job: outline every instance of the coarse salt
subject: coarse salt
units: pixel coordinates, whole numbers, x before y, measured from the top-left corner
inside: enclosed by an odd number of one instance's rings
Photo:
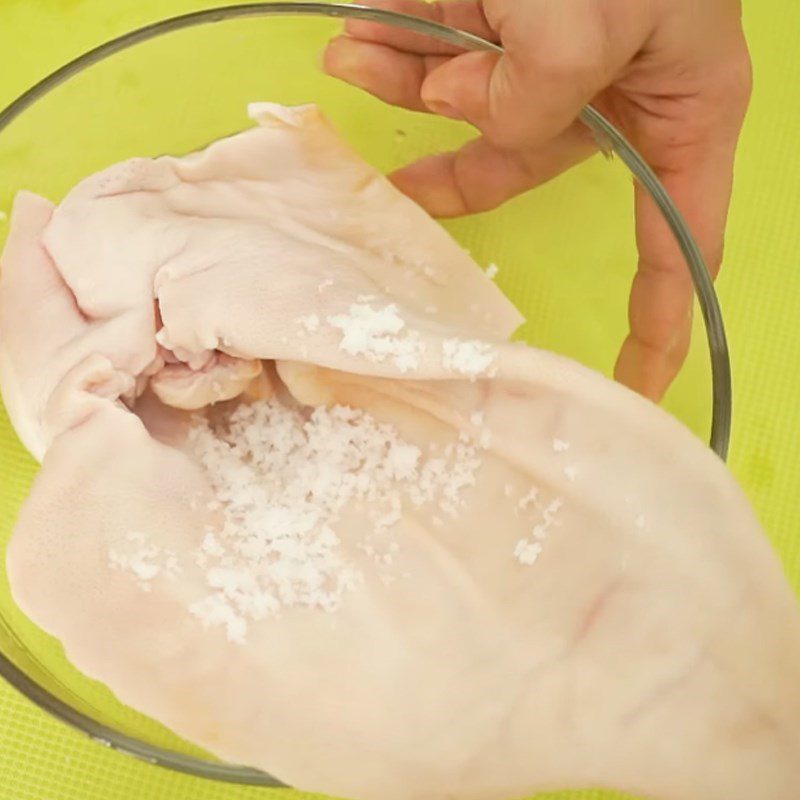
[[[529,566],[534,564],[543,550],[542,544],[538,542],[532,542],[526,539],[522,539],[517,542],[514,551],[514,555],[522,565]]]
[[[496,359],[496,352],[490,344],[477,340],[462,340],[455,338],[444,340],[442,344],[442,359],[443,365],[447,370],[474,378],[487,372]]]
[[[538,507],[539,489],[533,486],[519,501],[517,507],[519,511],[523,511],[532,505]]]
[[[298,318],[297,321],[307,332],[312,333],[317,331],[320,326],[320,320],[317,314],[312,313],[303,317]]]
[[[152,587],[152,581],[162,573],[173,576],[180,571],[180,565],[176,555],[170,550],[149,541],[147,536],[139,531],[130,531],[125,536],[125,543],[108,549],[109,565],[114,569],[129,572],[136,580],[143,591],[149,592]]]
[[[550,502],[546,508],[542,512],[545,519],[548,524],[555,519],[556,516],[564,506],[563,498],[557,497]]]
[[[295,605],[335,612],[346,594],[362,582],[365,574],[348,553],[360,549],[379,567],[379,578],[392,565],[399,548],[390,531],[401,520],[404,499],[416,505],[428,504],[450,516],[457,516],[464,504],[464,491],[474,485],[481,462],[475,442],[451,442],[424,456],[419,448],[401,439],[395,428],[378,422],[366,412],[342,406],[304,410],[286,407],[274,399],[239,406],[213,428],[206,418],[198,418],[189,432],[189,445],[211,485],[222,516],[222,530],[206,530],[194,561],[205,573],[207,595],[194,601],[188,609],[208,627],[223,627],[231,642],[244,642],[251,622]],[[333,529],[343,512],[351,513],[362,503],[370,511],[372,530],[363,541],[348,549]]]
[[[518,540],[514,550],[514,555],[521,564],[527,566],[534,564],[543,550],[544,544],[550,530],[560,524],[558,516],[564,504],[563,498],[558,497],[553,499],[543,508],[541,503],[539,491],[535,487],[518,503],[518,510],[524,510],[533,504],[540,518],[532,527],[530,537]]]
[[[499,268],[496,263],[491,263],[486,267],[485,273],[489,279],[494,280],[499,272]]]
[[[397,306],[393,304],[380,308],[375,308],[367,303],[358,302],[351,305],[347,313],[328,317],[328,322],[343,333],[339,348],[351,355],[361,355],[374,362],[382,362],[388,359],[402,372],[417,369],[424,351],[424,346],[416,332],[406,330],[406,324],[400,315]]]

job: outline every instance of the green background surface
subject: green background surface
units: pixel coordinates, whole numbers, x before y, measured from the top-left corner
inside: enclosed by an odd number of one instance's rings
[[[463,137],[463,130],[380,109],[369,98],[350,99],[346,114],[336,107],[341,89],[325,82],[303,97],[309,73],[302,65],[321,46],[331,26],[281,24],[260,38],[235,29],[223,37],[210,31],[148,49],[144,65],[141,55],[121,56],[114,67],[53,97],[0,137],[0,211],[8,211],[14,191],[27,186],[57,199],[83,174],[127,155],[187,151],[248,124],[241,110],[242,100],[328,101],[337,123],[366,156],[384,168]],[[782,557],[795,588],[800,589],[800,194],[800,10],[795,0],[745,0],[746,25],[755,63],[756,89],[741,148],[725,268],[719,286],[734,359],[735,405],[731,468],[743,484]],[[523,335],[538,345],[560,350],[608,372],[625,327],[625,292],[633,269],[629,180],[622,171],[598,159],[495,214],[450,225],[482,264],[496,259],[501,266],[500,283],[530,319]],[[168,773],[103,748],[54,721],[6,686],[0,683],[0,800],[240,800],[301,794],[226,786]],[[101,41],[155,19],[213,4],[187,0],[0,0],[0,107],[46,73]],[[167,742],[164,733],[121,707],[106,690],[73,672],[56,645],[14,611],[0,566],[0,609],[17,638],[62,681],[62,695],[73,693],[97,715],[155,741]],[[0,415],[0,540],[5,538],[35,468]],[[707,367],[702,337],[698,336],[688,365],[667,401],[667,407],[699,434],[707,431],[709,399]],[[195,51],[198,57],[218,54],[220,69],[205,67],[202,81],[186,66]],[[271,73],[243,69],[243,65],[261,63],[265,51],[281,68]],[[370,124],[379,116],[392,136],[375,137]],[[159,92],[140,77],[164,75]],[[600,794],[583,792],[563,797],[598,800]],[[134,107],[114,109],[124,96]],[[234,92],[229,73],[238,66]],[[0,242],[8,225],[0,218]]]

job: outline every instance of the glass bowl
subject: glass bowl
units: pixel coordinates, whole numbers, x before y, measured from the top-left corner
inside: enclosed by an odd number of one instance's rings
[[[288,104],[317,102],[359,152],[383,171],[432,152],[452,149],[473,135],[467,125],[391,107],[322,73],[318,55],[339,26],[336,18],[356,17],[412,30],[469,50],[500,50],[497,46],[469,34],[407,16],[348,4],[278,2],[221,7],[170,18],[131,32],[90,51],[43,79],[0,113],[0,209],[9,209],[14,192],[25,187],[57,201],[81,178],[108,165],[133,156],[187,153],[248,126],[246,104],[261,99]],[[731,424],[731,375],[724,328],[713,286],[694,238],[656,177],[619,132],[592,107],[581,113],[606,155],[617,154],[617,164],[595,159],[493,212],[447,223],[448,228],[482,265],[499,264],[498,282],[528,319],[518,336],[532,344],[560,352],[608,374],[625,332],[625,303],[635,263],[630,172],[650,191],[679,242],[695,285],[711,360],[696,337],[687,365],[667,398],[666,407],[699,434],[711,424],[711,447],[725,459]],[[0,675],[46,711],[106,745],[149,762],[204,777],[239,783],[282,786],[275,778],[252,769],[222,763],[119,702],[106,687],[81,675],[66,659],[60,644],[31,623],[11,600],[3,563],[0,567]],[[4,547],[37,467],[15,436],[0,407],[0,546]],[[0,222],[0,241],[5,237],[7,222]]]

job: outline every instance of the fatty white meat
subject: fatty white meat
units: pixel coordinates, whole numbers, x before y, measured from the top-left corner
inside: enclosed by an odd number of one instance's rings
[[[797,602],[746,500],[727,469],[702,443],[655,405],[568,359],[507,341],[521,318],[492,282],[444,231],[346,146],[314,107],[286,108],[261,103],[251,108],[259,125],[186,158],[134,159],[86,179],[58,206],[26,192],[17,197],[0,280],[0,382],[6,407],[22,440],[43,463],[6,553],[14,599],[37,624],[61,640],[76,667],[107,684],[120,699],[226,760],[258,767],[299,788],[366,800],[501,800],[558,788],[611,787],[665,800],[794,800],[800,781],[800,619]],[[363,548],[369,517],[347,508],[336,525],[340,551],[364,576],[333,611],[292,606],[250,621],[244,643],[188,611],[207,591],[207,571],[190,555],[219,521],[207,475],[186,445],[192,412],[219,402],[269,397],[296,408],[341,405],[364,410],[421,449],[487,433],[473,485],[465,486],[458,515],[404,502],[394,528],[396,581],[382,581]],[[138,575],[116,569],[109,556],[134,534],[175,555],[181,572],[154,576],[144,592]],[[532,559],[523,555],[537,521],[519,510],[534,486],[549,533]]]

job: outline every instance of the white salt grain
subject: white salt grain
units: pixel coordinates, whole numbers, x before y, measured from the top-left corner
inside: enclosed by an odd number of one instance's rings
[[[201,549],[203,553],[213,556],[220,556],[224,555],[224,549],[212,531],[207,531],[201,544]]]
[[[405,331],[407,325],[398,312],[397,306],[393,304],[377,309],[366,303],[353,303],[346,314],[341,314],[328,317],[328,322],[334,327],[342,331],[342,338],[338,347],[351,355],[361,355],[373,362],[381,362],[390,359],[401,372],[417,369],[425,347],[416,332]]]
[[[543,545],[551,529],[560,525],[558,515],[563,507],[563,498],[557,497],[550,501],[546,507],[542,508],[539,499],[539,492],[535,488],[518,503],[518,511],[527,509],[530,505],[534,506],[540,516],[540,520],[533,525],[530,538],[522,539],[518,541],[513,554],[521,564],[530,566],[535,562],[543,549]]]
[[[550,522],[554,520],[559,511],[563,508],[563,498],[557,497],[549,503],[542,513],[546,522]]]
[[[334,285],[334,280],[329,278],[324,280],[318,285],[317,289],[318,293],[322,293],[326,289]]]
[[[564,468],[563,472],[569,481],[574,482],[576,479],[578,472],[576,467],[572,466],[568,466]]]
[[[514,555],[521,564],[527,566],[533,565],[536,561],[541,553],[543,548],[539,542],[532,542],[526,539],[522,539],[517,542],[514,552]]]
[[[518,510],[523,511],[527,509],[530,505],[538,506],[539,490],[535,486],[529,490],[529,492],[520,499],[517,506]]]
[[[248,627],[247,621],[232,608],[223,595],[216,595],[209,595],[189,606],[190,613],[199,618],[205,627],[209,628],[221,625],[225,630],[228,640],[237,644],[244,644]]]
[[[554,452],[558,453],[562,453],[568,451],[570,446],[569,442],[563,440],[558,438],[554,438],[552,444]]]
[[[494,280],[499,272],[499,267],[494,263],[490,263],[486,269],[485,273],[489,279]]]
[[[161,572],[161,567],[156,564],[142,560],[138,560],[130,563],[130,569],[136,577],[143,581],[150,581]]]
[[[274,399],[239,406],[214,430],[205,418],[196,419],[188,441],[221,506],[222,530],[206,530],[195,561],[205,573],[208,595],[192,604],[190,611],[209,627],[223,627],[230,641],[244,642],[249,622],[294,606],[334,611],[363,578],[333,529],[341,514],[362,504],[369,508],[374,531],[362,542],[352,542],[383,570],[391,566],[399,546],[391,537],[391,530],[401,520],[404,500],[420,505],[429,504],[455,517],[464,506],[464,491],[474,485],[481,462],[474,442],[448,444],[425,458],[418,447],[402,440],[394,427],[379,423],[365,412],[345,407],[318,407],[308,413],[285,407]],[[433,525],[444,524],[436,516]]]
[[[126,534],[124,546],[108,548],[109,564],[113,569],[127,572],[136,578],[141,589],[147,592],[151,591],[153,580],[165,571],[172,575],[179,571],[179,565],[174,553],[148,541],[148,537],[140,531],[132,531]]]
[[[310,333],[316,332],[320,326],[320,320],[317,314],[312,313],[306,316],[298,318],[296,321],[304,328],[304,330]]]
[[[496,359],[496,353],[493,347],[488,343],[476,340],[447,339],[442,344],[442,361],[445,369],[474,378],[487,372]]]

